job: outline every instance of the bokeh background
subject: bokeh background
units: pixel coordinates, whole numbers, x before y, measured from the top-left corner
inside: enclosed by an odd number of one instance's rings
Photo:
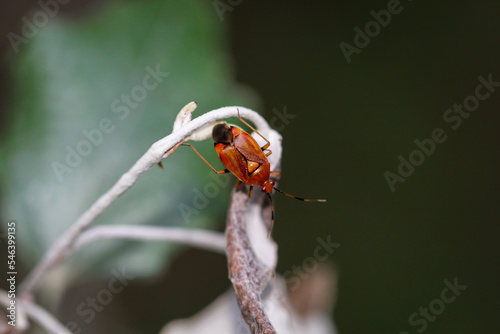
[[[40,92],[54,89],[64,95],[64,86],[82,82],[83,91],[97,95],[75,97],[77,102],[93,99],[111,101],[121,92],[127,92],[143,77],[145,66],[164,62],[161,46],[163,42],[171,71],[167,86],[155,91],[125,125],[138,131],[118,130],[98,148],[80,169],[94,171],[87,175],[68,174],[74,194],[83,188],[86,196],[69,195],[69,188],[51,189],[79,202],[69,214],[57,216],[68,220],[86,207],[137,159],[139,150],[168,133],[176,112],[186,103],[195,99],[199,104],[198,114],[219,106],[237,104],[256,108],[268,121],[277,116],[273,110],[285,110],[295,116],[281,130],[284,149],[281,189],[300,196],[328,198],[326,205],[301,203],[275,195],[277,218],[273,234],[279,246],[279,272],[285,272],[312,255],[320,236],[341,244],[329,261],[336,263],[340,278],[334,318],[340,333],[416,333],[407,318],[440,296],[445,279],[467,285],[467,289],[424,329],[426,333],[494,333],[500,329],[499,252],[499,154],[500,91],[495,91],[454,131],[442,120],[445,111],[474,93],[480,75],[500,82],[500,3],[489,1],[401,1],[402,10],[348,63],[339,46],[342,41],[352,45],[356,27],[362,28],[373,18],[369,11],[386,9],[389,1],[241,1],[222,14],[223,21],[211,1],[196,1],[188,5],[163,6],[157,1],[102,1],[68,2],[49,25],[15,54],[6,34],[21,34],[24,18],[40,8],[34,1],[1,1],[0,21],[0,91],[2,158],[2,221],[32,219],[35,225],[36,210],[12,203],[31,203],[16,188],[37,180],[51,164],[35,154],[25,175],[21,165],[45,132],[29,124],[30,117],[45,120],[43,111],[34,112],[37,102],[52,106]],[[201,251],[188,250],[181,252],[169,252],[170,266],[157,265],[166,258],[161,255],[144,269],[145,274],[131,284],[84,332],[111,332],[122,326],[139,333],[155,333],[169,320],[194,314],[229,287],[225,257]],[[89,263],[71,283],[55,309],[59,318],[70,321],[77,302],[105,286],[108,264]],[[416,147],[413,140],[429,138],[434,128],[443,128],[448,138],[392,193],[383,175],[387,171],[397,173],[399,154],[406,158]],[[79,122],[55,150],[63,157],[65,144],[76,144],[87,119],[98,120],[86,107],[110,114],[109,105],[87,101],[76,114],[69,111],[66,117],[47,116],[47,122]],[[229,187],[209,205],[200,226],[222,230]],[[203,166],[182,175],[186,193],[182,199],[159,195],[160,200],[189,201],[192,188],[210,180]],[[138,136],[147,131],[144,141],[128,138],[139,149],[129,156],[112,145],[132,134]],[[24,276],[36,257],[27,240],[21,251],[20,277]],[[198,164],[191,152],[180,152],[167,163],[167,169],[191,161]],[[125,77],[125,84],[100,95],[127,67],[136,77]],[[160,224],[167,217],[180,215],[176,206],[146,220]],[[146,184],[135,194],[151,199],[162,191]],[[104,179],[100,188],[87,190],[84,179],[85,175]],[[127,156],[104,166],[88,160],[98,155],[113,160],[116,156]],[[79,67],[81,45],[95,47],[85,56],[89,63]],[[125,51],[119,47],[122,38],[132,56],[118,57],[116,67],[109,60]],[[82,78],[82,73],[95,62],[103,68]],[[133,252],[137,245],[124,244],[113,250]],[[61,57],[51,62],[36,61],[43,55]],[[13,217],[9,204],[26,213]],[[211,142],[198,144],[209,155]],[[192,36],[191,40],[178,39],[176,45],[172,36]],[[63,72],[74,66],[75,72],[59,73],[58,61]],[[115,45],[103,45],[107,38],[115,40]],[[170,177],[158,169],[150,173]],[[155,114],[166,112],[167,116],[157,119]],[[192,34],[183,29],[174,27],[192,27]],[[171,33],[163,39],[162,28]],[[150,48],[159,52],[143,55]],[[151,255],[168,252],[162,248]],[[45,73],[44,66],[56,66]],[[52,233],[62,233],[60,225]]]

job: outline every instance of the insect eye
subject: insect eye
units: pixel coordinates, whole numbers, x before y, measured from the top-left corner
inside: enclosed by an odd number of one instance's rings
[[[273,191],[275,183],[275,181],[271,180],[267,180],[269,181],[265,181],[261,190],[262,192],[271,193]]]
[[[213,127],[212,134],[213,138],[216,143],[220,143],[229,144],[233,139],[231,128],[227,123],[221,123],[219,124],[218,124]]]

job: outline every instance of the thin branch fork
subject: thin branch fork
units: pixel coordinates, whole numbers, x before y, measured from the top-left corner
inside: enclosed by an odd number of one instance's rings
[[[239,115],[252,121],[259,130],[268,130],[269,126],[263,118],[256,112],[243,107],[224,107],[209,112],[191,121],[191,114],[197,106],[194,101],[181,110],[174,125],[174,132],[153,144],[143,156],[104,194],[68,228],[46,252],[35,267],[20,285],[20,297],[27,297],[36,291],[49,271],[56,265],[61,262],[67,257],[81,233],[85,230],[120,196],[133,186],[140,176],[171,153],[173,148],[185,141],[192,140],[203,140],[207,138],[207,129],[219,120],[237,116],[239,111]]]
[[[72,332],[59,322],[52,314],[42,307],[34,303],[29,301],[23,300],[20,305],[30,318],[37,322],[40,326],[47,330],[48,333],[67,334],[72,334]]]
[[[191,115],[197,104],[193,102],[183,108],[175,120],[173,133],[158,141],[103,195],[68,228],[47,251],[39,262],[22,283],[20,287],[20,306],[30,317],[48,329],[57,329],[56,332],[67,333],[65,329],[45,310],[31,301],[31,296],[39,287],[44,278],[51,269],[70,255],[93,241],[105,239],[167,240],[186,244],[220,252],[226,246],[230,276],[243,317],[250,327],[253,333],[276,333],[264,311],[260,295],[274,273],[277,259],[276,244],[268,238],[266,224],[262,219],[263,213],[262,200],[259,204],[254,198],[247,208],[248,194],[241,191],[234,191],[229,211],[226,233],[227,243],[220,234],[214,232],[164,227],[140,226],[102,226],[89,229],[90,225],[121,195],[133,186],[139,177],[150,168],[171,154],[184,142],[191,140],[203,140],[210,137],[213,125],[219,120],[231,117],[240,116],[248,119],[254,123],[259,131],[269,134],[276,145],[272,148],[274,153],[269,159],[271,166],[278,167],[280,162],[281,154],[280,136],[270,128],[263,118],[255,112],[243,107],[224,107],[205,114],[191,121]],[[263,196],[253,196],[263,200]],[[250,228],[245,224],[251,221]]]
[[[16,327],[12,327],[24,332],[29,328],[29,324],[27,320],[27,317],[31,318],[49,333],[66,334],[73,334],[56,319],[48,311],[32,302],[27,300],[15,299],[17,312]],[[11,304],[11,300],[6,291],[0,289],[0,304],[8,308]]]

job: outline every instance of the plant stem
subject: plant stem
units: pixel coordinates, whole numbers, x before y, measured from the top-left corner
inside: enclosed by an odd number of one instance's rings
[[[188,140],[200,130],[219,120],[237,116],[239,111],[239,115],[252,121],[259,130],[268,130],[269,126],[263,118],[256,112],[243,107],[224,107],[209,112],[193,120],[186,123],[169,135],[154,143],[142,157],[104,194],[86,211],[66,230],[46,252],[38,263],[20,285],[20,295],[24,296],[32,294],[36,291],[49,271],[56,265],[62,262],[69,254],[80,234],[86,229],[120,196],[133,186],[142,174],[161,161],[165,153],[181,142]],[[180,112],[185,112],[186,108],[194,103],[190,103]],[[201,140],[204,138],[196,138]]]

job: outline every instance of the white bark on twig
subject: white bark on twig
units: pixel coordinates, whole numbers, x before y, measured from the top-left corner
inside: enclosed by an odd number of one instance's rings
[[[204,230],[173,227],[139,226],[130,225],[114,225],[110,226],[98,226],[87,230],[81,234],[75,242],[72,252],[75,252],[88,244],[99,240],[114,239],[123,239],[143,241],[167,241],[180,243],[186,245],[220,253],[224,253],[226,245],[225,237],[222,233]]]
[[[22,301],[20,305],[29,317],[36,322],[42,327],[47,330],[48,333],[67,334],[74,334],[63,325],[50,313],[46,310],[40,306],[32,302],[26,301]]]
[[[17,306],[16,315],[16,326],[20,331],[25,330],[29,328],[29,324],[27,320],[26,315],[24,311],[18,307]],[[9,298],[9,294],[4,290],[0,290],[0,304],[7,308],[11,306],[11,298]],[[8,318],[4,321],[8,322],[10,318]],[[10,312],[6,310],[8,315]],[[17,304],[17,299],[15,301]]]
[[[27,316],[36,322],[49,333],[66,334],[73,334],[46,310],[40,306],[30,301],[17,298],[15,299],[16,305],[16,328],[20,331],[26,331],[29,327],[26,317]],[[0,303],[6,307],[10,306],[10,300],[6,291],[0,289]]]
[[[166,152],[172,153],[174,148],[184,141],[191,140],[204,140],[207,134],[206,128],[219,120],[239,115],[253,122],[259,131],[266,131],[270,127],[263,118],[256,112],[244,107],[223,107],[209,112],[189,122],[190,115],[196,107],[196,103],[190,103],[181,110],[180,122],[176,122],[176,128],[174,132],[154,143],[142,157],[104,194],[68,228],[45,253],[42,258],[21,284],[20,289],[21,297],[34,293],[41,283],[46,275],[54,266],[62,261],[67,257],[79,235],[93,223],[117,198],[130,189],[142,174],[158,163],[166,156]]]

